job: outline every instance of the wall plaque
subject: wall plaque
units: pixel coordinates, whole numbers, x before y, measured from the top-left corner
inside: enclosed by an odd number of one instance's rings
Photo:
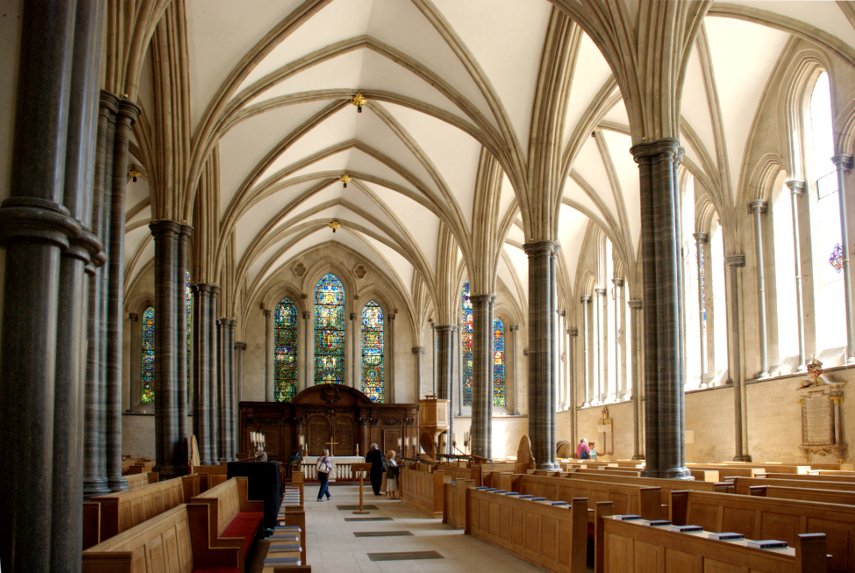
[[[833,456],[840,462],[846,461],[847,449],[843,433],[843,415],[842,406],[844,398],[843,390],[845,383],[830,382],[823,377],[822,363],[814,357],[807,365],[808,374],[799,390],[802,422],[802,440],[801,449],[810,463],[812,456]]]

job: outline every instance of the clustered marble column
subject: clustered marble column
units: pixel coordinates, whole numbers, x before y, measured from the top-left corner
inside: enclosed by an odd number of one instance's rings
[[[631,342],[631,350],[633,358],[631,380],[633,407],[633,454],[632,459],[637,460],[645,458],[642,446],[642,438],[644,430],[644,425],[641,376],[642,368],[641,341],[641,318],[642,300],[632,299],[627,302],[632,314],[631,323],[632,327]]]
[[[212,455],[211,413],[212,407],[210,391],[211,381],[213,374],[211,356],[213,340],[210,305],[213,286],[208,284],[197,283],[192,286],[193,294],[193,314],[194,328],[192,333],[193,339],[193,352],[192,356],[193,364],[193,433],[196,437],[199,449],[201,463],[205,465],[216,463]]]
[[[851,170],[853,166],[853,155],[839,154],[831,158],[836,167],[838,184],[838,190],[843,268],[846,321],[847,343],[847,361],[855,360],[855,311],[853,299],[851,270],[849,257],[850,251],[847,217],[846,186],[845,172]]]
[[[492,339],[493,309],[495,296],[491,294],[472,294],[470,298],[473,311],[473,361],[472,394],[471,451],[473,455],[488,459],[491,458],[491,438],[493,374],[492,361]]]
[[[448,400],[448,433],[449,439],[446,440],[446,453],[453,453],[452,448],[453,424],[454,401],[453,397],[454,363],[453,359],[454,347],[454,333],[457,327],[453,325],[437,325],[435,329],[437,336],[437,398]]]
[[[101,7],[99,3],[43,2],[29,4],[23,14],[16,115],[9,196],[0,206],[0,243],[5,249],[4,304],[0,332],[3,378],[0,395],[7,410],[0,420],[0,439],[4,445],[4,476],[0,483],[0,512],[6,525],[0,540],[0,562],[11,572],[80,571],[82,484],[83,376],[87,280],[91,283],[93,265],[103,264],[99,241],[90,229],[94,149],[94,120],[98,103],[97,92]]]
[[[617,386],[617,400],[626,400],[629,396],[627,385],[626,364],[627,360],[626,353],[626,332],[625,334],[626,318],[625,291],[624,286],[625,282],[623,278],[614,278],[612,281],[614,286],[615,296],[615,309],[614,326],[616,355],[615,360],[615,378]]]
[[[597,367],[597,388],[596,397],[600,403],[604,403],[608,400],[609,362],[608,337],[608,305],[607,290],[604,288],[596,288],[597,302],[596,308],[597,312],[597,319],[596,328],[597,338],[594,346],[595,350],[598,354]]]
[[[423,346],[412,347],[411,351],[415,358],[415,396],[418,398],[421,394],[423,376],[422,375],[422,366],[425,350]]]
[[[351,352],[350,363],[351,374],[349,377],[348,385],[361,391],[362,390],[361,377],[361,344],[362,340],[361,333],[361,321],[358,313],[349,313],[353,344],[350,347]]]
[[[276,390],[274,378],[274,374],[275,368],[273,351],[274,339],[273,327],[271,318],[272,312],[270,309],[262,309],[264,320],[265,344],[265,362],[264,401],[275,401],[275,396]]]
[[[313,371],[312,365],[309,362],[309,353],[310,347],[313,343],[312,330],[312,325],[310,319],[310,315],[308,311],[303,311],[301,315],[303,319],[304,340],[303,349],[303,360],[304,366],[302,386],[297,390],[304,390],[312,385],[310,375]]]
[[[208,458],[212,464],[217,464],[223,452],[220,446],[220,429],[221,425],[220,416],[222,405],[219,389],[220,385],[219,374],[221,349],[219,339],[219,327],[217,318],[219,301],[220,287],[215,285],[210,285],[210,301],[207,319],[209,332],[208,343],[210,349],[208,370],[210,373],[206,386],[210,406],[207,412],[210,436],[208,442]]]
[[[385,403],[390,404],[395,402],[395,344],[396,336],[395,331],[396,315],[393,311],[387,314],[387,330],[384,334],[384,351],[385,378],[386,382],[384,390],[385,396]]]
[[[179,442],[183,450],[182,454],[185,467],[190,455],[190,441],[191,435],[188,420],[190,377],[187,350],[187,299],[186,294],[189,259],[189,241],[192,234],[192,227],[181,224],[179,232],[177,249],[176,290],[174,295],[176,302],[175,333],[177,396],[177,406]]]
[[[522,245],[528,258],[529,312],[528,378],[529,382],[529,434],[532,444],[532,450],[538,469],[554,470],[558,467],[555,461],[556,454],[555,391],[557,379],[557,362],[555,352],[556,327],[555,312],[557,307],[556,274],[557,243],[553,241],[541,241]]]
[[[678,140],[669,138],[635,145],[630,150],[640,170],[641,236],[643,272],[643,290],[646,309],[644,316],[645,375],[646,465],[644,476],[688,479],[690,472],[685,466],[684,422],[684,361],[682,325],[682,279],[680,259],[680,221],[677,170],[681,154]]]
[[[741,348],[739,320],[739,281],[738,270],[745,266],[745,255],[731,255],[725,258],[729,273],[729,288],[731,296],[729,305],[730,313],[728,325],[729,370],[734,389],[735,427],[735,450],[734,461],[752,461],[747,451],[747,421],[746,392],[743,372],[741,366]]]
[[[567,332],[569,336],[569,349],[568,362],[570,362],[569,372],[570,400],[571,422],[571,429],[570,444],[577,444],[578,426],[578,418],[577,414],[578,400],[577,378],[575,356],[576,358],[576,340],[578,337],[579,331],[578,327],[570,327]]]
[[[220,359],[218,396],[220,400],[219,409],[219,442],[220,456],[228,461],[234,461],[236,450],[235,428],[234,381],[234,332],[235,320],[227,318],[222,318],[218,321],[219,327]]]
[[[588,406],[592,404],[594,400],[594,369],[593,358],[591,349],[593,344],[592,325],[591,315],[592,311],[591,304],[591,296],[586,295],[581,297],[583,325],[582,329],[583,343],[583,377],[585,393],[583,406]]]
[[[707,355],[708,351],[706,321],[706,290],[705,279],[706,275],[705,266],[707,258],[705,253],[708,244],[709,234],[698,232],[693,234],[696,244],[697,279],[698,285],[698,301],[699,349],[700,387],[706,386],[707,381],[708,357]]]
[[[768,362],[766,312],[766,300],[764,250],[763,216],[767,211],[767,200],[756,200],[749,203],[749,207],[754,217],[756,267],[757,271],[758,313],[759,344],[761,368],[758,377],[764,377],[769,375]]]
[[[241,402],[241,397],[243,377],[243,357],[247,347],[246,342],[235,341],[233,345],[234,353],[234,367],[235,411],[234,418],[236,421],[234,436],[235,434],[235,440],[236,448],[239,449],[239,444],[237,440],[239,429],[239,425],[237,405]]]

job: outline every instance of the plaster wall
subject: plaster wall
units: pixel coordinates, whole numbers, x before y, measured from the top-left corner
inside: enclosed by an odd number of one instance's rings
[[[633,454],[633,402],[624,402],[608,405],[609,417],[612,421],[613,437],[613,454],[607,455],[603,435],[597,432],[602,416],[602,405],[578,410],[578,432],[576,442],[582,438],[596,442],[596,448],[602,458],[621,459],[630,459]],[[570,430],[570,412],[559,413],[557,437],[557,441],[563,440],[571,441],[572,437]]]
[[[138,414],[125,414],[122,418],[122,454],[137,457],[143,457],[152,459],[156,459],[155,430],[155,417],[152,415]],[[192,428],[192,418],[189,418],[188,423]]]
[[[492,453],[493,459],[500,459],[515,458],[518,450],[521,437],[528,434],[528,416],[494,416],[492,423]],[[471,416],[454,417],[453,426],[454,438],[460,451],[464,451],[464,435],[471,430]]]

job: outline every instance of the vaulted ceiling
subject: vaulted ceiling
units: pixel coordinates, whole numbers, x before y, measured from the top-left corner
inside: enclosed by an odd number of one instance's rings
[[[630,154],[631,140],[626,108],[611,68],[589,36],[579,28],[568,35],[571,78],[562,85],[544,84],[539,79],[551,26],[572,2],[538,0],[335,0],[311,3],[292,0],[187,0],[172,5],[185,16],[175,28],[184,37],[185,104],[169,112],[181,116],[191,144],[185,167],[190,178],[212,157],[216,195],[217,258],[233,251],[242,297],[254,297],[278,268],[317,245],[333,243],[370,256],[409,300],[419,291],[440,298],[447,256],[466,264],[488,256],[495,260],[495,277],[524,309],[528,268],[522,246],[527,239],[519,209],[518,193],[532,146],[530,140],[536,102],[557,97],[565,110],[560,142],[564,182],[558,223],[563,294],[573,296],[583,246],[593,224],[612,239],[628,267],[635,266],[640,236],[638,171]],[[790,44],[800,37],[851,55],[855,40],[850,10],[835,2],[714,2],[689,57],[682,100],[682,136],[688,163],[728,201],[737,201],[745,148],[773,72]],[[154,257],[147,224],[152,217],[150,181],[129,186],[126,249],[130,285]],[[136,137],[139,148],[158,100],[155,68],[165,64],[150,51],[138,94],[143,113]],[[496,221],[492,243],[478,233],[487,212]],[[356,91],[368,98],[360,114],[350,100]],[[444,248],[443,232],[453,236],[452,248]],[[342,225],[334,234],[328,225],[334,219]],[[350,178],[346,188],[339,178],[346,173]]]

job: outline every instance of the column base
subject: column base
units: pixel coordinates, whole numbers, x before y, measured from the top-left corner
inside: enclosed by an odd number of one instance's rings
[[[187,468],[183,466],[171,465],[160,465],[153,468],[154,471],[158,472],[158,481],[162,481],[186,475],[187,471]]]
[[[657,471],[653,470],[645,470],[641,472],[642,477],[651,477],[684,480],[689,480],[693,479],[690,470],[685,467],[675,467]]]
[[[631,457],[632,460],[644,460],[646,459],[644,455],[645,454],[636,454]]]
[[[84,481],[83,488],[83,494],[85,499],[87,499],[94,496],[107,494],[111,493],[111,490],[106,479],[101,480]]]
[[[752,460],[751,456],[749,455],[737,455],[732,458],[732,461],[743,462],[751,462]]]
[[[537,463],[537,469],[551,471],[561,471],[561,467],[557,463],[551,462],[547,462],[543,463]]]
[[[111,478],[108,482],[109,487],[112,492],[124,491],[128,489],[128,483],[126,479],[122,476],[116,478]]]

